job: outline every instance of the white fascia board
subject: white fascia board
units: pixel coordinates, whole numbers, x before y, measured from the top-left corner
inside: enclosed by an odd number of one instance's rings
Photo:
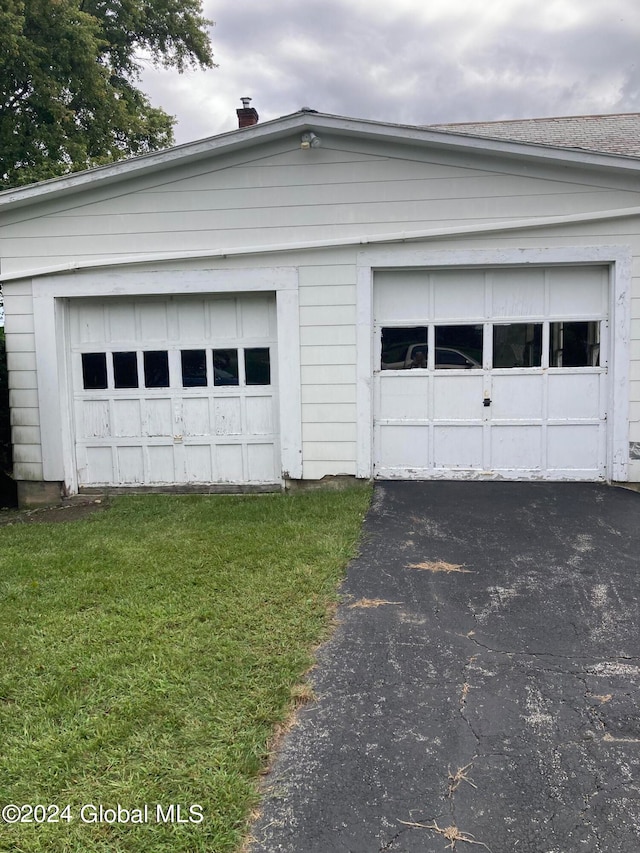
[[[195,162],[200,159],[224,153],[231,149],[239,150],[306,130],[335,132],[350,136],[394,143],[420,145],[456,151],[500,154],[521,159],[596,167],[603,169],[640,173],[640,159],[623,156],[460,134],[414,126],[393,124],[304,111],[272,121],[118,162],[20,188],[0,192],[0,207],[32,204],[64,194],[165,169],[185,161]]]

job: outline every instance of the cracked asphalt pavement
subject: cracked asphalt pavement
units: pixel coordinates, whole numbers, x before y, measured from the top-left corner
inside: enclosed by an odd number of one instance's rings
[[[640,494],[604,485],[489,482],[378,482],[358,558],[349,566],[334,636],[320,651],[311,679],[317,699],[305,707],[285,739],[266,781],[261,815],[253,826],[250,853],[439,853],[444,850],[489,850],[493,853],[639,853],[640,835]]]

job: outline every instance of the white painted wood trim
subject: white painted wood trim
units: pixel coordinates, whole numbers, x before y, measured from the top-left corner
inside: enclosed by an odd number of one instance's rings
[[[609,311],[610,321],[609,333],[611,337],[609,375],[609,409],[614,416],[608,431],[608,476],[612,481],[625,482],[629,480],[629,421],[630,389],[629,384],[631,325],[632,255],[629,251],[612,260],[610,271]]]
[[[139,265],[189,260],[212,261],[235,257],[262,255],[318,249],[398,243],[406,243],[434,238],[517,231],[548,226],[601,221],[640,216],[640,206],[616,210],[502,221],[461,226],[459,225],[403,232],[392,232],[379,235],[363,235],[357,238],[352,237],[337,239],[293,242],[285,244],[268,245],[221,249],[215,252],[201,252],[159,253],[115,256],[78,262],[69,262],[62,264],[0,274],[0,282],[18,281],[22,279],[109,268],[113,277],[128,275],[126,268]],[[119,267],[125,268],[122,272],[114,272]]]
[[[356,477],[366,479],[373,477],[373,410],[372,393],[373,371],[373,273],[371,265],[359,265],[356,271],[356,421],[357,428],[356,439]]]
[[[357,262],[357,372],[358,376],[357,417],[357,476],[371,478],[373,473],[372,436],[373,412],[372,374],[373,360],[373,327],[372,316],[373,278],[375,270],[411,268],[443,268],[496,267],[529,265],[546,266],[598,264],[610,266],[610,324],[611,346],[609,372],[611,422],[607,431],[607,480],[627,482],[629,474],[629,375],[632,253],[629,247],[617,245],[528,249],[465,249],[453,251],[434,251],[396,246],[359,252]],[[367,381],[361,381],[367,375]]]
[[[33,293],[65,298],[112,296],[123,297],[145,295],[182,295],[216,293],[267,292],[298,289],[297,267],[274,267],[225,270],[217,269],[141,271],[137,270],[97,269],[38,279],[33,282]]]
[[[36,360],[39,416],[41,431],[41,440],[43,476],[46,481],[62,481],[64,477],[64,458],[62,442],[62,410],[58,372],[58,355],[56,309],[55,298],[49,294],[33,294],[33,311],[36,346]]]
[[[283,479],[302,479],[302,424],[299,303],[298,292],[297,288],[277,291],[276,297],[278,345],[278,390],[280,425],[281,467]]]
[[[274,267],[269,269],[159,271],[155,273],[132,271],[115,273],[107,271],[60,276],[33,282],[34,325],[44,480],[63,481],[70,494],[77,491],[72,411],[73,399],[68,374],[69,333],[66,300],[81,297],[123,297],[145,295],[174,295],[264,292],[275,292],[278,323],[278,359],[282,468],[292,477],[301,477],[302,446],[298,290],[298,270],[292,267]]]

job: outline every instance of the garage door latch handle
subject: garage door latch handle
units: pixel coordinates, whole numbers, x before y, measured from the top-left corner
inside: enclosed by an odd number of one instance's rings
[[[483,403],[484,407],[489,407],[491,404],[491,399],[487,397],[483,399]]]

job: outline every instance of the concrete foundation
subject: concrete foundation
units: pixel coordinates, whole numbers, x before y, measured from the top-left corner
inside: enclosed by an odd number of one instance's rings
[[[58,504],[61,500],[63,496],[63,485],[59,482],[35,481],[17,481],[18,506],[22,509],[27,509]]]

